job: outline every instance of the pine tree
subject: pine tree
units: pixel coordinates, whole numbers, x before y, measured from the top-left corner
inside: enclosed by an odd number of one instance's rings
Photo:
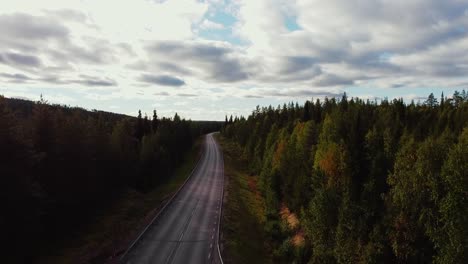
[[[142,138],[144,134],[144,126],[142,116],[141,110],[138,110],[137,122],[135,134],[136,138],[141,141]]]
[[[158,126],[158,120],[157,111],[155,110],[153,110],[153,116],[151,122],[151,126],[153,134],[154,133],[156,133]]]

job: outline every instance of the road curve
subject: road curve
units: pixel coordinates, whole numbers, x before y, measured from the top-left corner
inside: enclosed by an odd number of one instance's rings
[[[220,263],[220,258],[217,247],[219,222],[222,203],[224,168],[223,157],[218,145],[211,134],[205,135],[203,154],[192,174],[185,184],[162,212],[146,230],[124,256],[121,263],[135,264],[158,263]]]

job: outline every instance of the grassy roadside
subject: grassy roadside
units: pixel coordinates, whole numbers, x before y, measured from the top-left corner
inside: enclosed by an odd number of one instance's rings
[[[266,241],[263,227],[265,222],[265,208],[264,201],[257,187],[257,177],[248,175],[246,161],[242,156],[242,151],[237,145],[224,138],[219,134],[215,137],[220,144],[224,154],[225,176],[226,181],[222,223],[222,237],[221,241],[223,249],[223,259],[225,263],[272,263],[269,247]]]
[[[39,259],[37,263],[117,263],[120,256],[141,231],[152,219],[157,213],[164,203],[179,187],[186,179],[196,164],[201,154],[202,138],[200,138],[194,145],[191,151],[186,155],[185,160],[176,170],[171,180],[164,184],[147,193],[140,193],[133,190],[129,190],[111,207],[103,211],[101,215],[97,218],[95,223],[87,228],[79,235],[70,239],[70,242],[60,246],[62,249],[52,255]]]

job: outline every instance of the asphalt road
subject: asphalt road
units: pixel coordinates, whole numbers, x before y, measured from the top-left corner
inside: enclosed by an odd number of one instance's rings
[[[222,198],[224,170],[223,156],[211,133],[205,136],[204,152],[190,178],[174,198],[131,248],[123,258],[122,263],[144,264],[151,263],[219,263],[219,257],[217,249],[218,238],[217,234],[222,202]]]

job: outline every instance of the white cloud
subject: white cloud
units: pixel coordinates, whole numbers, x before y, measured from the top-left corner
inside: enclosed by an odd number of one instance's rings
[[[82,98],[97,101],[108,100],[125,112],[130,112],[126,104],[120,104],[119,100],[133,100],[144,103],[148,100],[177,100],[181,98],[227,104],[233,100],[244,107],[249,105],[239,102],[248,98],[254,105],[266,98],[298,98],[302,96],[336,94],[349,85],[363,90],[356,93],[372,97],[372,92],[363,88],[372,87],[379,93],[405,87],[414,89],[422,87],[463,88],[468,82],[468,2],[461,0],[442,1],[436,0],[402,0],[386,1],[364,0],[359,1],[337,0],[320,1],[316,0],[176,0],[162,1],[136,0],[132,1],[90,0],[48,0],[36,1],[16,0],[0,2],[0,84],[7,88],[7,93],[26,97],[28,90],[19,90],[23,85],[29,88],[50,86],[62,89],[75,89]],[[199,29],[218,34],[220,41],[203,40]],[[233,27],[224,24],[220,11],[237,19]],[[208,103],[205,110],[197,109],[198,116],[215,111]],[[287,22],[296,23],[299,28],[293,31],[287,26]],[[102,87],[105,93],[96,93],[88,90]],[[241,38],[241,45],[231,38]],[[59,96],[64,102],[71,99]],[[231,29],[234,36],[226,36]],[[161,105],[169,109],[173,105]],[[78,105],[81,98],[75,98]]]
[[[221,30],[225,28],[223,24],[218,23],[211,21],[207,19],[206,19],[200,24],[200,28],[204,30]]]

